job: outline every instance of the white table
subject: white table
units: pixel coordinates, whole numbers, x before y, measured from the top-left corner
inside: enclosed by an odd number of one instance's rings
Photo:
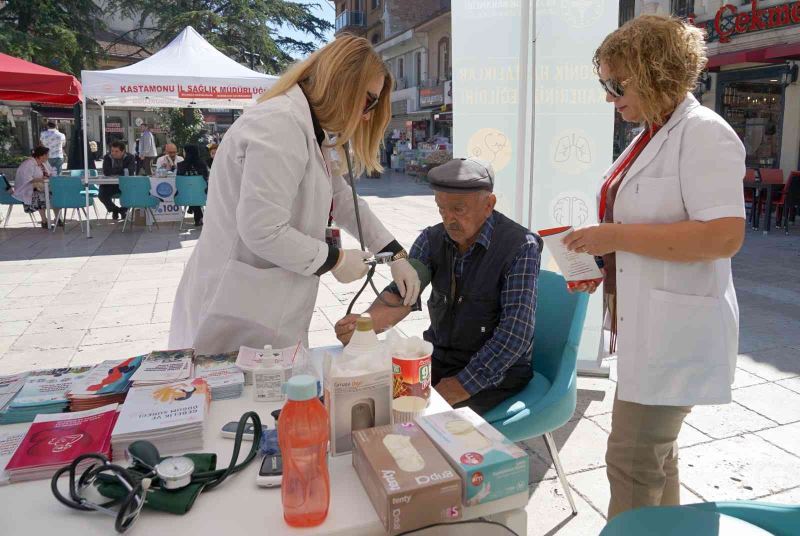
[[[119,176],[109,176],[97,175],[99,176],[89,177],[88,180],[83,179],[84,188],[88,188],[89,185],[119,185]],[[50,178],[44,178],[46,209],[46,217],[49,230],[51,225],[50,214],[51,207],[50,200],[50,193],[49,184]],[[86,217],[87,227],[86,234],[87,238],[91,238],[91,233],[89,219],[87,209],[87,219]]]
[[[144,535],[189,534],[193,536],[238,534],[255,535],[331,534],[344,536],[384,534],[383,527],[352,465],[352,456],[329,457],[331,500],[328,517],[321,526],[309,529],[290,528],[283,520],[280,489],[257,488],[255,481],[259,466],[258,459],[241,472],[231,477],[217,489],[201,494],[190,513],[180,516],[144,509],[131,533]],[[0,533],[4,536],[49,534],[56,529],[59,536],[113,535],[113,518],[105,514],[78,512],[59,504],[51,493],[49,479],[0,486],[0,504],[4,513]],[[218,453],[218,468],[227,466],[234,444],[233,440],[220,437],[220,430],[226,422],[237,421],[244,412],[254,410],[271,429],[275,424],[269,413],[281,404],[252,402],[252,387],[248,386],[240,399],[211,402],[210,414],[206,424],[205,451]],[[526,534],[528,493],[524,492],[498,501],[464,509],[463,519],[486,517],[505,525],[521,536]],[[485,534],[485,525],[456,525],[434,532],[438,534]],[[433,390],[428,413],[447,411],[451,407]],[[24,431],[30,424],[0,426],[3,432]],[[319,364],[325,349],[314,349],[315,366]],[[245,456],[250,444],[244,443],[240,459]]]

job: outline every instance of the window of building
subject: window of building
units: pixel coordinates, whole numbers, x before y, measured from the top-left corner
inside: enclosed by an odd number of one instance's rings
[[[439,81],[449,80],[450,76],[450,37],[443,37],[438,44],[438,65],[437,74]]]
[[[671,14],[681,18],[686,18],[694,14],[694,0],[670,0],[670,8]]]
[[[422,52],[416,52],[415,57],[415,78],[417,85],[420,85],[422,81]]]
[[[397,64],[397,75],[398,79],[402,79],[405,77],[404,66],[404,58],[399,58]]]
[[[621,26],[630,20],[634,18],[635,14],[635,0],[620,0],[619,5],[619,26]]]

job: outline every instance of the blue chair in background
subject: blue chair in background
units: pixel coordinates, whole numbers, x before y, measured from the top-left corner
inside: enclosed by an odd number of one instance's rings
[[[556,273],[542,270],[539,274],[534,339],[532,353],[533,379],[521,392],[488,411],[482,416],[508,438],[517,443],[542,435],[574,515],[577,510],[551,433],[568,422],[574,413],[577,401],[577,353],[587,309],[589,297],[586,293],[569,294],[564,277]]]
[[[124,222],[122,231],[124,233],[129,216],[131,219],[131,225],[133,226],[135,211],[138,209],[150,214],[152,220],[158,228],[154,210],[159,204],[159,200],[150,195],[151,186],[149,177],[145,176],[119,176],[120,198],[121,207],[129,209]]]
[[[11,195],[10,190],[7,190],[10,186],[4,175],[0,175],[0,205],[8,205],[8,210],[6,214],[5,220],[3,223],[3,228],[7,227],[13,207],[17,205],[22,206],[23,202],[15,198]],[[36,226],[36,222],[34,219],[33,214],[28,214],[34,227]]]
[[[51,196],[50,203],[52,208],[56,210],[56,224],[60,218],[65,223],[64,228],[64,233],[66,230],[66,210],[71,208],[76,210],[78,215],[78,219],[82,224],[81,211],[88,222],[88,217],[87,208],[92,205],[87,203],[82,177],[60,176],[50,177],[49,188]]]
[[[601,532],[599,536],[678,536],[693,535],[724,536],[728,535],[743,536],[750,534],[770,534],[776,536],[794,536],[800,533],[800,506],[775,504],[750,501],[704,503],[667,507],[644,507],[622,513],[612,519]]]
[[[207,202],[207,183],[202,176],[176,176],[176,194],[174,200],[175,204],[183,208],[179,230],[182,230],[183,221],[185,218],[188,207],[193,206],[205,207]]]
[[[98,186],[94,185],[89,185],[87,189],[90,197],[91,204],[96,217],[99,221],[99,216],[98,212],[96,208],[95,200],[99,195],[99,190]],[[83,178],[84,170],[80,169],[69,170],[69,176],[74,177],[78,177]],[[89,177],[97,177],[98,175],[97,170],[89,170]]]

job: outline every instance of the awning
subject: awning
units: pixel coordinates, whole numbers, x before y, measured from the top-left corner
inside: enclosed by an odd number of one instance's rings
[[[65,104],[71,105],[82,100],[81,85],[74,76],[47,68],[15,57],[0,53],[0,100],[28,102]]]
[[[745,63],[779,63],[789,59],[800,59],[800,43],[792,43],[780,45],[720,54],[710,57],[708,63],[707,68],[712,71],[718,70],[721,66]]]

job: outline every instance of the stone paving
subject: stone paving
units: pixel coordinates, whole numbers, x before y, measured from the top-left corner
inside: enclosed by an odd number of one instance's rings
[[[93,227],[94,238],[86,240],[74,224],[68,224],[67,232],[49,233],[33,227],[17,206],[6,229],[0,228],[0,375],[35,368],[94,363],[143,353],[166,345],[174,293],[199,231],[192,229],[180,233],[169,224],[151,233],[140,228],[122,234],[120,222],[102,221]],[[788,237],[780,231],[767,235],[749,231],[743,251],[734,259],[734,274],[741,312],[740,353],[732,405],[695,407],[680,434],[683,502],[749,499],[800,504],[800,254],[800,230],[794,227]],[[604,458],[615,386],[615,361],[610,357],[611,379],[578,378],[578,407],[572,420],[554,434],[580,513],[573,518],[541,438],[528,442],[534,452],[532,497],[528,509],[530,535],[594,535],[602,529],[609,496]],[[391,174],[380,179],[363,179],[359,191],[400,242],[409,247],[422,227],[438,222],[438,214],[428,186],[401,175]],[[317,346],[337,343],[331,325],[342,316],[359,285],[340,285],[328,274],[322,281],[310,332],[310,344]],[[420,334],[428,325],[426,312],[415,313],[398,327],[407,334]],[[358,301],[357,311],[374,299],[369,289]],[[380,289],[389,279],[386,270],[375,278]],[[348,237],[345,243],[352,248],[357,242]]]

